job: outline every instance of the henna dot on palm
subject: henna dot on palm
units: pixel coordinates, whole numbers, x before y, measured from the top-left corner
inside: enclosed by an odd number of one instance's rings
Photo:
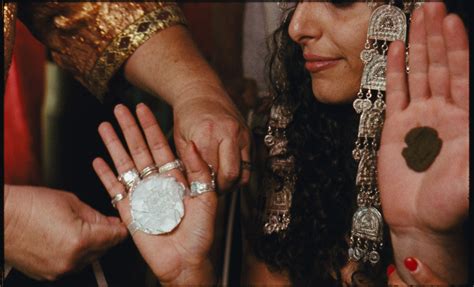
[[[441,151],[442,141],[436,130],[430,127],[417,127],[410,130],[405,137],[405,141],[408,146],[403,149],[402,154],[408,167],[417,172],[424,172],[431,166]]]

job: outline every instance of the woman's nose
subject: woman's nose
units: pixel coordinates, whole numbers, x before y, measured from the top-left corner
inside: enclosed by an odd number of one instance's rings
[[[321,28],[318,22],[318,16],[315,10],[319,10],[312,6],[319,4],[312,2],[302,2],[297,5],[289,26],[289,34],[292,40],[300,44],[304,44],[308,41],[312,39],[317,39],[321,37]]]

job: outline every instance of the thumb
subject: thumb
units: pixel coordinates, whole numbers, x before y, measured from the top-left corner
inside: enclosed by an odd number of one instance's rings
[[[90,243],[91,249],[98,251],[105,250],[119,243],[125,239],[128,235],[127,230],[124,224],[120,223],[116,224],[106,223],[90,223]]]
[[[81,201],[75,203],[76,214],[83,220],[83,224],[89,227],[86,234],[90,240],[90,247],[95,250],[101,250],[109,248],[117,244],[127,237],[127,230],[124,224],[114,217],[107,217]]]
[[[417,259],[412,257],[407,257],[404,261],[405,268],[409,271],[414,280],[419,284],[440,285],[448,285],[448,283],[433,272],[427,265],[422,263],[421,261]]]

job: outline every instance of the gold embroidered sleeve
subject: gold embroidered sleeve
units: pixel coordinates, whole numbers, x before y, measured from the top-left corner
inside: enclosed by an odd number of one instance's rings
[[[178,6],[173,3],[147,2],[47,2],[39,3],[23,4],[19,8],[19,16],[36,36],[51,50],[53,59],[62,67],[72,72],[75,77],[93,93],[102,99],[108,88],[108,84],[114,75],[133,52],[156,32],[177,24],[186,24],[184,16]]]

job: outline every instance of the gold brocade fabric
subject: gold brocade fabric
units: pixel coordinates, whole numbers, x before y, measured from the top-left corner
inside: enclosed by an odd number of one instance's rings
[[[3,28],[4,36],[4,81],[6,81],[7,75],[11,61],[12,55],[12,50],[14,45],[15,33],[15,28],[16,12],[17,8],[16,3],[3,3],[3,18],[4,24]]]
[[[38,2],[18,5],[18,15],[36,37],[51,50],[53,58],[58,65],[72,73],[72,75],[101,100],[108,89],[108,82],[133,52],[156,32],[176,24],[186,24],[184,16],[176,4],[172,3],[150,2]]]

